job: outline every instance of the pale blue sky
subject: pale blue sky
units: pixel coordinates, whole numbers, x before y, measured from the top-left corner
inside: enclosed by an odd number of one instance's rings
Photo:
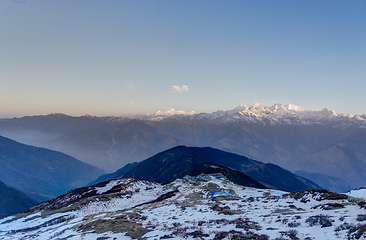
[[[53,1],[23,0],[9,1],[0,1],[0,117],[44,114],[60,112],[72,115],[122,115],[144,113],[151,113],[169,108],[188,111],[207,112],[232,109],[241,104],[249,105],[257,102],[267,105],[292,103],[308,109],[317,110],[327,107],[342,113],[366,113],[366,1],[322,1],[314,0],[284,1],[262,0],[218,1],[211,0],[157,1],[93,1],[57,0]],[[172,91],[170,87],[187,85],[189,91]]]

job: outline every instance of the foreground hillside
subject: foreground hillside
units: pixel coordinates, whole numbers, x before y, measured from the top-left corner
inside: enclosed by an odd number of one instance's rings
[[[39,201],[52,198],[62,194],[74,188],[83,186],[103,173],[103,171],[98,168],[82,162],[72,157],[62,153],[45,149],[22,144],[7,138],[0,136],[0,180],[6,184],[16,188]]]
[[[230,182],[221,175],[203,175],[195,178],[190,177],[177,180],[167,184],[161,184],[130,179],[111,180],[94,186],[77,189],[59,197],[37,205],[23,214],[10,217],[0,220],[0,239],[167,239],[322,239],[358,239],[365,237],[366,221],[365,203],[360,199],[344,195],[318,190],[311,190],[295,193],[290,193],[274,190],[245,187]],[[352,195],[358,195],[356,190]]]
[[[99,177],[95,183],[116,178],[135,178],[141,180],[155,181],[162,183],[175,180],[176,178],[180,178],[186,175],[195,175],[200,173],[198,169],[206,173],[211,173],[216,170],[218,172],[224,173],[224,170],[219,167],[228,168],[232,171],[237,171],[249,178],[251,178],[267,187],[287,191],[298,191],[310,188],[321,188],[311,181],[296,175],[274,164],[267,164],[236,154],[231,153],[208,147],[203,148],[195,147],[178,146],[157,154],[145,160],[138,163],[128,165],[112,174],[107,174]],[[205,167],[201,164],[216,165],[216,167],[211,166],[209,171],[207,166]],[[244,179],[243,175],[236,179]],[[250,186],[259,187],[259,184]]]

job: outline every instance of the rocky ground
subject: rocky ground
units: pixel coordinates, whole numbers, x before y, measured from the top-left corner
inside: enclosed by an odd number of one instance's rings
[[[311,239],[365,239],[366,234],[366,203],[364,190],[352,191],[347,195],[329,192],[324,190],[310,190],[290,193],[274,190],[255,189],[234,184],[221,176],[207,178],[194,179],[179,179],[166,185],[131,179],[112,180],[89,187],[77,189],[59,197],[40,204],[21,214],[5,218],[0,220],[0,239],[148,239]]]

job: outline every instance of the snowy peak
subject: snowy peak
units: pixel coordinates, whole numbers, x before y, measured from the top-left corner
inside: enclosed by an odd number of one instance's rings
[[[291,111],[291,110],[294,111],[300,112],[305,111],[307,110],[303,108],[296,105],[289,103],[291,104],[286,105],[285,108],[286,110]]]
[[[270,108],[271,111],[286,110],[286,107],[284,105],[280,104],[276,104],[271,107]]]
[[[234,113],[235,113],[248,109],[248,106],[243,104],[242,104],[237,107],[229,111],[229,112]]]
[[[166,118],[181,118],[184,116],[186,121],[187,119],[195,120],[203,119],[224,122],[236,122],[241,121],[245,122],[258,123],[268,125],[288,124],[297,125],[309,125],[316,124],[329,125],[341,127],[353,126],[365,128],[366,126],[366,115],[348,115],[340,114],[326,107],[322,110],[315,111],[306,109],[291,103],[286,105],[278,103],[270,107],[268,107],[259,103],[255,103],[254,105],[248,106],[243,104],[231,110],[225,111],[220,110],[212,113],[194,113],[194,111],[188,112],[171,109],[164,112],[159,111],[153,115],[155,116],[150,118],[150,120],[162,120]]]
[[[322,110],[320,111],[323,113],[329,116],[338,116],[338,114],[334,111],[330,109],[327,107]]]
[[[282,105],[284,104],[276,104],[270,107],[268,107],[257,103],[252,106],[244,108],[244,109],[236,112],[234,117],[238,120],[253,122],[259,122],[267,124],[295,124],[304,123],[308,124],[312,122],[318,122],[318,120],[338,116],[335,112],[328,109],[325,111],[310,111],[296,105],[292,104]]]
[[[267,107],[259,103],[255,103],[252,107],[249,108],[255,110],[260,110],[265,108]]]

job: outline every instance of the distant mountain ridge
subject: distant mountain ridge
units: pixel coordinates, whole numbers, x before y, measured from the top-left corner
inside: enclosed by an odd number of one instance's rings
[[[121,117],[96,117],[88,115],[77,117],[67,115],[60,113],[53,113],[46,115],[28,116],[17,118],[12,118],[0,119],[0,135],[13,139],[22,143],[29,144],[36,146],[42,146],[45,141],[59,137],[65,134],[95,127],[106,124],[120,124],[130,120],[129,118]]]
[[[319,188],[319,186],[304,178],[299,177],[294,174],[275,165],[271,164],[266,164],[235,154],[208,147],[202,148],[194,147],[178,146],[155,155],[135,165],[126,165],[127,170],[121,169],[116,172],[122,173],[119,176],[115,173],[109,174],[103,176],[93,183],[109,180],[115,178],[134,178],[140,180],[156,181],[162,183],[172,181],[178,178],[182,178],[186,175],[197,175],[201,173],[211,173],[215,172],[215,165],[217,171],[224,174],[231,169],[242,173],[243,175],[237,177],[237,179],[242,179],[247,178],[246,181],[256,187],[261,187],[265,186],[271,188],[287,191],[299,191],[310,188]],[[263,185],[262,186],[250,179],[253,179]],[[233,176],[234,172],[230,171],[230,176]]]
[[[201,147],[207,146],[243,155],[267,163],[272,163],[293,171],[306,171],[313,181],[320,181],[330,184],[323,187],[344,193],[349,190],[347,186],[354,188],[366,186],[366,175],[361,172],[366,168],[366,142],[365,115],[349,115],[339,114],[327,108],[320,111],[311,111],[292,104],[284,105],[278,104],[268,107],[257,104],[253,106],[242,105],[232,110],[209,113],[196,113],[171,110],[158,112],[152,115],[135,118],[115,117],[93,117],[88,115],[80,117],[73,117],[61,114],[55,114],[9,119],[0,119],[0,133],[7,137],[26,143],[64,152],[85,162],[113,172],[129,163],[140,161],[160,152],[178,145],[194,146]],[[332,178],[337,178],[341,181],[333,181]],[[335,166],[342,166],[333,171]],[[323,181],[325,176],[330,181]],[[321,179],[318,174],[322,174]]]
[[[309,110],[293,104],[289,104],[285,105],[278,103],[268,107],[267,106],[257,103],[251,106],[242,104],[235,108],[230,110],[220,110],[210,113],[196,113],[193,111],[187,112],[180,110],[169,109],[165,111],[158,110],[156,113],[141,115],[134,117],[117,117],[113,116],[99,117],[88,115],[77,117],[70,116],[60,113],[54,113],[46,115],[32,116],[28,116],[17,118],[12,118],[0,119],[0,126],[5,123],[10,128],[17,128],[27,126],[26,128],[38,128],[40,131],[45,130],[56,132],[60,131],[64,133],[68,131],[78,130],[82,128],[85,129],[103,124],[117,124],[126,122],[132,119],[136,119],[156,121],[160,121],[164,119],[170,118],[186,120],[197,120],[202,119],[224,121],[239,121],[256,122],[266,124],[320,124],[329,123],[340,124],[336,126],[357,126],[366,128],[366,114],[357,114],[355,115],[338,113],[326,107],[321,110]],[[41,128],[37,127],[41,121],[44,123]],[[88,121],[87,125],[84,121]]]

